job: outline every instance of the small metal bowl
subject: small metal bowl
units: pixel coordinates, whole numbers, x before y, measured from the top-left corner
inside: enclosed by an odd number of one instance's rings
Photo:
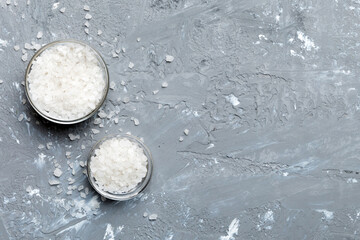
[[[87,163],[87,171],[88,179],[91,185],[95,190],[97,192],[104,197],[112,200],[123,201],[128,200],[136,196],[145,189],[151,179],[153,167],[153,160],[150,152],[148,148],[137,138],[133,136],[129,135],[116,135],[114,136],[108,136],[100,140],[92,149],[88,158]],[[129,191],[125,193],[114,193],[102,190],[97,184],[95,179],[92,175],[91,170],[91,157],[95,155],[95,150],[99,148],[101,144],[107,140],[111,139],[113,138],[125,138],[129,140],[134,143],[138,144],[143,150],[147,158],[147,171],[146,175],[142,180],[136,187]]]
[[[25,75],[25,92],[28,100],[31,105],[38,114],[44,118],[52,122],[65,125],[78,123],[83,121],[91,117],[97,112],[104,102],[107,96],[109,89],[109,76],[108,69],[104,60],[101,56],[99,52],[90,46],[80,41],[76,40],[68,39],[70,40],[61,40],[52,42],[46,45],[39,49],[31,59],[27,67]],[[69,120],[59,119],[49,116],[48,114],[41,111],[32,100],[31,98],[28,80],[28,76],[31,71],[31,68],[35,59],[40,55],[46,50],[57,45],[66,44],[69,43],[77,44],[85,46],[91,49],[97,57],[99,65],[102,69],[104,74],[105,83],[105,87],[103,92],[103,96],[101,100],[94,110],[82,117],[77,119],[73,119]]]

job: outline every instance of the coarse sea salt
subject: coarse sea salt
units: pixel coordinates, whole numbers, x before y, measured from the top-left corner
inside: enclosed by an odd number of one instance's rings
[[[38,56],[33,62],[30,73],[28,74],[29,92],[30,97],[34,104],[42,113],[53,118],[61,120],[75,120],[84,117],[93,111],[101,101],[104,94],[104,90],[106,85],[105,74],[100,65],[96,54],[90,47],[84,46],[78,43],[68,43],[57,44],[47,49]]]
[[[138,144],[125,138],[119,138],[115,137],[105,141],[100,145],[98,149],[95,149],[94,154],[91,158],[90,170],[96,182],[100,189],[113,193],[123,193],[128,192],[136,187],[142,180],[146,176],[147,170],[148,159],[143,150]]]

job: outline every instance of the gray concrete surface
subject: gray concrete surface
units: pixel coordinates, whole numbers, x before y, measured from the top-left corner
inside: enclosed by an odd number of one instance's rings
[[[359,56],[360,6],[358,1],[321,0],[317,1],[303,0],[221,0],[100,0],[78,1],[60,0],[58,5],[48,0],[13,1],[0,0],[0,78],[3,82],[0,87],[0,239],[220,239],[224,240],[253,239],[359,239],[360,193],[359,189],[360,105]],[[102,120],[103,127],[93,124],[95,117],[85,122],[67,127],[48,123],[36,115],[28,103],[23,104],[24,90],[21,84],[27,63],[35,51],[27,49],[28,61],[22,61],[24,44],[32,42],[42,44],[65,38],[83,40],[100,51],[108,65],[111,79],[117,85],[109,94],[103,109],[106,113],[117,112],[114,116]],[[153,154],[155,165],[153,178],[145,192],[135,199],[125,202],[101,201],[98,195],[91,189],[79,163],[86,160],[92,145],[102,137],[122,130],[143,138]],[[63,172],[58,186],[50,186],[48,180],[54,180],[53,171],[58,164]],[[79,190],[67,194],[69,188],[82,186],[90,188],[86,198],[81,198]],[[85,34],[85,3],[90,6],[89,34]],[[69,133],[82,135],[79,140],[69,141]],[[142,215],[158,214],[156,221],[150,221]],[[165,63],[166,54],[174,56],[173,63]],[[135,127],[132,117],[138,118],[140,124]],[[112,54],[124,47],[126,53]],[[100,130],[100,134],[92,134],[91,128]],[[38,31],[44,32],[41,39],[36,38]],[[190,130],[188,137],[183,134],[184,128]],[[135,65],[133,69],[128,68],[130,60]],[[13,49],[15,45],[22,47],[18,52]],[[160,87],[166,80],[168,88]],[[68,178],[73,178],[75,183],[69,184]],[[72,152],[68,160],[65,152]],[[50,142],[52,146],[40,148]],[[70,166],[74,164],[74,176]],[[113,123],[117,116],[119,124]],[[99,29],[104,33],[97,35]]]

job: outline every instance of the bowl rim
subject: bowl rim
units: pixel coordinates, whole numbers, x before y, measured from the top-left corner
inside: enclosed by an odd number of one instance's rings
[[[129,200],[135,197],[145,189],[148,185],[152,176],[153,168],[153,160],[152,155],[150,151],[146,145],[137,137],[132,135],[126,134],[116,134],[110,135],[104,137],[97,142],[92,148],[87,159],[87,165],[86,167],[88,180],[95,191],[105,198],[118,201],[124,201]],[[136,143],[143,149],[144,153],[147,157],[147,172],[145,176],[142,181],[132,190],[128,192],[119,194],[113,193],[106,191],[102,190],[96,183],[94,178],[91,173],[91,158],[94,154],[94,152],[101,144],[107,140],[111,139],[114,138],[125,138],[131,141]]]
[[[25,74],[25,93],[28,100],[30,104],[37,113],[44,118],[54,123],[66,125],[75,124],[86,120],[93,116],[101,107],[105,101],[107,97],[109,90],[110,79],[109,78],[109,72],[106,63],[100,53],[96,49],[84,42],[78,40],[72,39],[65,39],[53,41],[41,47],[33,56],[30,60],[27,66]],[[64,43],[72,43],[79,44],[83,46],[89,47],[97,56],[99,63],[103,66],[105,75],[105,90],[103,96],[101,100],[94,110],[89,113],[83,117],[77,119],[69,120],[65,120],[59,119],[49,116],[38,109],[32,100],[30,96],[30,92],[28,80],[28,74],[30,73],[34,60],[42,53],[47,49],[58,44],[62,44]]]

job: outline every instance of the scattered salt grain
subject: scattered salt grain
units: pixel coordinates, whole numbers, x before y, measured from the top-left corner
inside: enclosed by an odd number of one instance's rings
[[[163,82],[162,84],[162,88],[167,88],[168,87],[168,83],[167,82]]]
[[[90,7],[88,5],[84,5],[83,9],[86,11],[90,11]]]
[[[114,118],[114,123],[117,124],[118,124],[119,120],[118,118]]]
[[[37,39],[41,39],[43,36],[43,32],[41,31],[40,30],[37,34]]]
[[[102,30],[98,30],[97,32],[97,36],[98,34],[99,36],[102,34]]]
[[[187,136],[189,133],[189,129],[185,129],[184,132],[185,135]]]
[[[8,0],[6,2],[7,5],[10,5],[12,3],[10,2],[12,1]]]
[[[73,141],[77,139],[80,139],[80,135],[78,134],[79,135],[75,135],[71,133],[68,135],[71,141]]]
[[[184,138],[183,137],[179,137],[179,142],[183,142]]]
[[[66,158],[69,159],[71,158],[71,152],[67,151],[65,154]]]
[[[98,116],[102,119],[107,117],[107,115],[104,111],[100,110],[102,111],[99,111]]]
[[[34,44],[33,47],[33,49],[37,50],[36,51],[40,49],[41,47],[41,45],[39,44]]]
[[[78,187],[78,191],[80,191],[84,189],[84,187],[85,186],[81,185]]]
[[[28,54],[26,53],[24,54],[23,54],[21,58],[23,62],[24,60],[24,62],[27,61],[28,57]]]
[[[171,63],[174,59],[174,57],[170,55],[166,55],[165,59],[167,61],[165,62]]]
[[[85,191],[84,189],[86,195],[90,194],[89,193],[89,188],[87,187],[85,187]]]
[[[139,36],[137,39],[137,42],[140,42],[141,40],[141,38]]]
[[[85,149],[85,145],[81,145],[81,149],[84,150]]]
[[[160,90],[155,90],[152,92],[154,96],[155,95],[156,95],[159,91]]]
[[[138,119],[136,118],[134,118],[133,121],[135,126],[138,126],[140,123]]]
[[[49,185],[54,186],[54,185],[58,185],[61,183],[59,181],[55,180],[50,180],[48,181]]]
[[[58,195],[63,192],[63,189],[59,189],[57,192],[57,196]]]
[[[92,129],[90,130],[94,133],[92,134],[96,134],[100,133],[100,131],[96,129]]]
[[[68,184],[71,185],[75,182],[75,179],[71,178],[66,179],[68,180]]]
[[[20,50],[20,46],[19,45],[15,45],[14,48],[15,51],[19,51]]]
[[[53,46],[40,54],[33,63],[31,70],[28,76],[29,86],[29,93],[31,98],[38,109],[47,115],[57,119],[66,120],[71,120],[78,119],[88,114],[95,109],[100,102],[103,96],[103,91],[105,84],[104,72],[99,65],[99,61],[96,54],[91,48],[75,43],[64,43]]]
[[[93,123],[96,125],[100,124],[102,120],[100,119],[102,118],[95,118]]]
[[[22,100],[22,104],[25,105],[27,101],[26,100],[24,97]],[[0,80],[0,82],[1,81],[3,80]],[[1,82],[1,83],[2,83],[3,82]]]
[[[84,30],[86,34],[89,34],[89,28],[85,28]]]
[[[55,177],[59,178],[62,174],[62,171],[58,168],[56,168],[53,173]]]
[[[135,187],[146,176],[147,170],[147,162],[148,160],[142,148],[137,144],[125,138],[113,138],[105,141],[95,150],[95,154],[91,158],[91,166],[90,170],[95,179],[96,184],[103,190],[115,193],[120,193],[127,192]]]
[[[114,50],[112,53],[112,57],[115,58],[119,56]]]
[[[50,149],[53,144],[51,143],[53,142],[48,142],[46,145],[47,149]]]
[[[64,7],[60,9],[60,12],[63,13],[66,11],[66,8]]]
[[[143,216],[144,218],[148,217],[148,213],[146,212],[144,212]]]
[[[130,100],[130,98],[128,97],[124,97],[122,101],[124,102],[122,103],[126,103],[125,104],[129,102]]]
[[[157,214],[153,214],[149,215],[149,220],[151,221],[155,221],[157,218],[158,217]]]
[[[114,90],[116,85],[115,82],[111,81],[110,84],[110,89]]]
[[[2,82],[4,81],[0,79],[0,84],[4,83]]]
[[[38,149],[40,149],[40,150],[45,148],[46,147],[42,144],[39,144]]]
[[[70,190],[65,194],[70,195],[72,195],[72,191]]]
[[[60,3],[61,2],[57,2],[53,4],[52,9],[53,10],[57,9]]]
[[[85,16],[85,19],[90,20],[92,17],[88,12]]]
[[[85,199],[86,198],[86,194],[84,192],[80,192],[80,197]]]
[[[131,70],[134,66],[134,63],[130,62],[128,66]]]
[[[121,49],[124,54],[126,51],[126,49],[124,47]]]
[[[84,167],[85,165],[84,161],[80,161],[79,164],[81,167]]]
[[[84,26],[88,28],[90,27],[90,25],[89,21],[85,21]]]
[[[19,123],[20,122],[24,119],[24,115],[22,114],[20,114],[18,118]]]

